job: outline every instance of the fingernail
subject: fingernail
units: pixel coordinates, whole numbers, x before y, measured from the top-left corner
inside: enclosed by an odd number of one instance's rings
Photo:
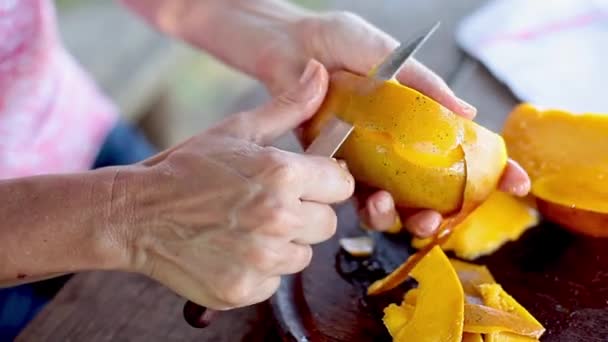
[[[512,193],[518,196],[526,196],[528,193],[530,189],[530,186],[528,182],[524,182],[522,183],[521,183],[512,187],[511,192]]]
[[[457,100],[462,110],[468,117],[473,118],[477,113],[477,109],[473,106],[467,102],[459,98]]]
[[[317,68],[317,64],[315,61],[311,59],[307,64],[307,65],[299,80],[300,84],[305,85],[310,82],[313,78],[313,77],[316,72]]]
[[[390,212],[392,209],[394,204],[393,203],[392,199],[388,196],[384,196],[374,202],[374,206],[378,213],[382,214],[386,214]]]
[[[348,171],[348,167],[345,161],[343,160],[337,160],[337,161],[341,168],[343,168],[343,169]]]

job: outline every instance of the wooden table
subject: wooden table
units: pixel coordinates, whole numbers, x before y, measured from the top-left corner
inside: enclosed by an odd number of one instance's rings
[[[181,316],[183,300],[154,282],[138,275],[108,272],[93,272],[75,275],[57,296],[20,335],[18,341],[170,341],[177,340],[232,341],[271,341],[276,339],[271,312],[266,304],[259,305],[223,314],[206,330],[195,330],[186,325]],[[453,37],[455,27],[463,16],[471,12],[483,2],[482,0],[429,0],[421,1],[387,0],[381,2],[365,0],[338,0],[332,2],[331,8],[352,10],[400,39],[405,39],[413,32],[439,19],[442,23],[442,27],[419,53],[418,58],[444,77],[461,97],[477,106],[479,113],[477,121],[494,130],[500,130],[504,119],[516,102],[510,92],[492,77],[482,66],[468,58],[457,47]],[[251,96],[242,100],[248,103],[258,103],[263,93],[258,89],[254,89]],[[282,146],[293,147],[289,140]]]

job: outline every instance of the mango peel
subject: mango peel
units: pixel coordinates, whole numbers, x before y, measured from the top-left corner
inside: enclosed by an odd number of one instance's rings
[[[461,223],[454,228],[452,234],[441,246],[444,251],[454,251],[455,255],[463,259],[472,260],[484,255],[491,254],[508,241],[515,241],[528,229],[538,223],[538,213],[522,200],[503,192],[495,191]],[[413,246],[418,249],[422,248],[431,242],[431,238],[423,239],[416,238],[411,241]]]
[[[507,119],[503,132],[510,156],[522,165],[532,179],[532,193],[536,198],[538,210],[547,219],[573,231],[597,237],[608,237],[608,152],[608,115],[592,113],[577,114],[559,110],[541,110],[529,104],[522,104],[514,109]]]
[[[483,341],[482,336],[488,341],[516,342],[521,341],[537,341],[545,331],[542,325],[512,297],[505,292],[500,285],[496,284],[489,270],[484,266],[472,264],[453,259],[449,260],[437,245],[413,267],[412,275],[418,282],[418,287],[407,292],[401,305],[392,304],[385,308],[383,321],[394,341]],[[455,319],[462,320],[462,326],[455,323]],[[441,277],[440,285],[435,277]],[[469,298],[475,298],[474,303]],[[453,302],[458,298],[460,302]]]

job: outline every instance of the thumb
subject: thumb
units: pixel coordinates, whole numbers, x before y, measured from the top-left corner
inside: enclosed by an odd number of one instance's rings
[[[310,60],[307,65],[297,84],[290,90],[274,98],[266,104],[254,110],[242,114],[247,125],[238,135],[261,145],[269,144],[288,131],[295,128],[313,116],[319,108],[326,94],[328,85],[328,74],[324,66],[315,60]]]

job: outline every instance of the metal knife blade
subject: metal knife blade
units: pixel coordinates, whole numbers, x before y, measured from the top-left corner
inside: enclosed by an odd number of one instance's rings
[[[332,157],[337,151],[350,134],[354,128],[354,126],[334,116],[332,116],[322,129],[318,136],[306,150],[305,153],[310,154],[329,157]]]
[[[418,50],[437,29],[440,25],[440,22],[436,22],[431,28],[426,30],[424,34],[419,35],[406,44],[402,44],[395,49],[391,54],[387,56],[381,64],[371,73],[370,77],[380,80],[390,80],[394,78],[409,58],[415,54]]]

